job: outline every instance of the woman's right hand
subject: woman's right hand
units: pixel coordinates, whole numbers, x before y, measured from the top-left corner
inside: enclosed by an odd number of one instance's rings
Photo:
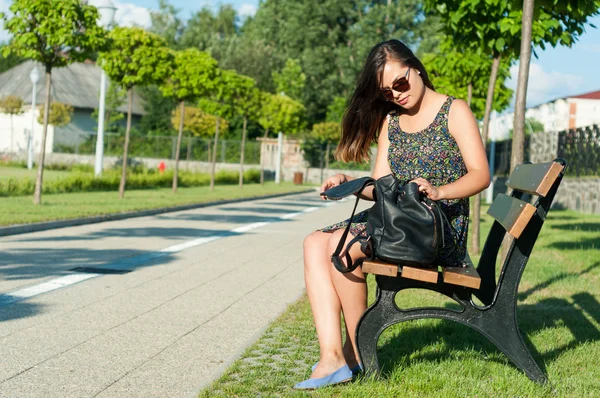
[[[348,181],[349,180],[348,176],[347,176],[343,174],[336,174],[326,179],[321,186],[321,192],[325,192],[327,190],[336,186],[338,186]],[[324,196],[320,196],[323,200],[327,200],[328,199]]]

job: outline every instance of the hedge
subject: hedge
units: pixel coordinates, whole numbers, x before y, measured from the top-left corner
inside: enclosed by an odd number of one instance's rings
[[[120,181],[121,173],[115,169],[104,173],[100,178],[88,173],[75,173],[68,177],[45,182],[42,192],[46,194],[81,192],[106,191],[118,190]],[[132,190],[139,189],[169,188],[172,186],[173,172],[166,171],[162,173],[128,173],[126,189]],[[17,179],[11,179],[0,181],[0,197],[32,195],[34,192],[35,180],[31,178]],[[191,173],[180,170],[178,178],[178,187],[206,186],[210,184],[210,175],[205,173]],[[215,184],[230,185],[239,183],[239,171],[222,170],[215,174]],[[244,183],[260,183],[260,170],[251,169],[244,172]]]

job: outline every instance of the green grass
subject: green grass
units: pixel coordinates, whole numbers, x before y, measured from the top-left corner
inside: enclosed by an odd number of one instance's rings
[[[319,352],[309,304],[306,296],[293,305],[269,327],[265,334],[236,361],[221,378],[200,393],[201,397],[307,396],[330,397],[394,397],[399,396],[422,397],[596,397],[600,395],[600,370],[597,359],[600,352],[600,216],[552,210],[542,230],[522,279],[518,300],[518,316],[521,330],[531,342],[536,360],[546,368],[550,383],[542,387],[532,382],[486,339],[468,328],[450,321],[423,320],[394,325],[383,333],[378,343],[379,360],[383,370],[379,379],[361,379],[348,385],[327,388],[310,393],[292,391],[293,384],[310,376],[310,366],[318,360]],[[399,294],[397,301],[401,307],[450,304],[449,300],[432,292],[409,290]],[[482,245],[491,225],[491,220],[487,215],[482,217]],[[370,302],[374,299],[374,278],[368,276]]]
[[[0,167],[0,180],[4,179],[7,180],[11,178],[17,179],[26,178],[30,178],[35,179],[37,174],[37,167],[34,167],[31,171],[25,168],[7,167]],[[49,170],[44,170],[43,177],[44,181],[53,180],[66,177],[73,173],[69,171]]]
[[[236,185],[216,185],[215,190],[211,192],[208,187],[179,188],[175,195],[170,189],[136,190],[126,191],[123,199],[118,199],[118,192],[100,192],[53,194],[42,195],[42,205],[33,205],[32,196],[24,196],[0,198],[0,225],[9,225],[30,223],[53,220],[59,220],[124,212],[208,202],[221,200],[260,196],[280,193],[291,192],[309,189],[309,186],[298,186],[288,183],[276,184],[272,182],[267,182],[262,186],[258,184],[247,184],[241,189]]]

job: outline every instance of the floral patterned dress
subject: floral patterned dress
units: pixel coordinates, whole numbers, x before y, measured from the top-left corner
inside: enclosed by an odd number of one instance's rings
[[[388,117],[388,132],[390,143],[388,155],[388,161],[392,172],[397,179],[408,181],[420,177],[426,179],[434,186],[440,186],[452,183],[468,172],[457,144],[448,130],[448,118],[449,110],[454,98],[449,96],[446,100],[433,121],[427,128],[415,133],[407,133],[402,130],[399,123],[399,113],[391,113]],[[469,201],[467,197],[462,199],[444,200],[438,201],[450,224],[445,232],[446,240],[445,244],[438,256],[437,264],[451,266],[458,266],[462,264],[466,254],[467,236],[469,213]],[[368,209],[355,215],[350,231],[355,236],[365,232],[366,226]],[[320,229],[324,232],[332,232],[338,229],[346,228],[348,220]]]

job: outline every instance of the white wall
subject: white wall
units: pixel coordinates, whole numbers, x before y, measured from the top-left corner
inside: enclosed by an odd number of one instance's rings
[[[28,107],[22,115],[12,116],[12,131],[11,128],[11,115],[0,113],[0,152],[11,152],[11,130],[12,132],[12,150],[15,152],[27,152],[27,135],[32,125],[32,119],[31,107]],[[41,145],[43,125],[37,123],[38,110],[35,110],[35,114],[36,120],[34,128],[33,142],[35,154],[39,153]],[[54,128],[50,124],[48,127],[46,143],[46,153],[51,153],[53,148]]]
[[[588,126],[594,124],[600,124],[600,100],[582,99],[575,98],[570,100],[576,104],[576,113],[575,126],[576,128]]]

